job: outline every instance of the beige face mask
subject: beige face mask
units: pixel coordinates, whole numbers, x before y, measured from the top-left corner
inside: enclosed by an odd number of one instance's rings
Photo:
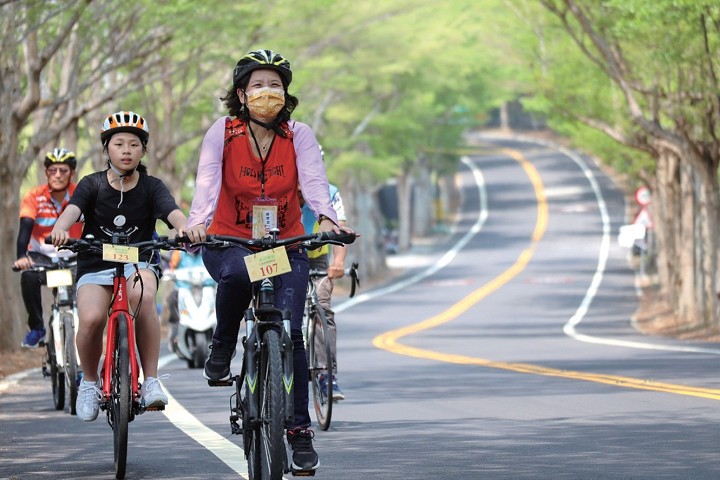
[[[247,106],[252,116],[263,122],[268,123],[274,119],[285,104],[285,93],[283,89],[264,87],[246,94],[247,96]]]

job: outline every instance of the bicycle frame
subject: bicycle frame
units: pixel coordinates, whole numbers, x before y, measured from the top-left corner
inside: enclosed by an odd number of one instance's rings
[[[124,275],[124,263],[116,263],[115,268],[115,273],[113,281],[113,293],[107,325],[105,356],[103,364],[102,401],[105,409],[112,398],[112,371],[115,360],[114,356],[116,344],[115,342],[117,330],[117,318],[122,312],[126,315],[128,327],[128,348],[131,379],[131,393],[134,410],[139,410],[140,401],[139,374],[139,366],[136,353],[135,334],[133,318],[130,312],[127,288],[127,280]]]
[[[48,338],[39,344],[48,350],[42,366],[43,376],[51,378],[53,394],[53,400],[56,410],[62,410],[65,406],[66,386],[69,391],[69,410],[71,414],[75,415],[75,400],[77,395],[78,381],[77,375],[80,367],[74,337],[78,322],[76,301],[74,291],[74,274],[70,272],[75,268],[75,258],[51,257],[39,253],[29,252],[33,264],[30,270],[41,274],[41,283],[50,289],[53,300],[51,307],[51,314],[48,326]],[[65,321],[68,316],[72,317],[70,331],[66,333]],[[69,352],[65,349],[68,344],[72,345],[73,351]],[[68,342],[67,335],[73,335],[72,341]],[[13,271],[21,272],[18,268],[13,267]]]
[[[283,359],[284,409],[285,424],[291,421],[294,414],[292,393],[294,379],[293,358],[293,346],[290,336],[290,322],[291,313],[289,309],[278,310],[274,305],[274,281],[270,278],[266,278],[253,284],[253,298],[251,307],[247,309],[244,314],[246,325],[246,335],[243,342],[243,365],[240,381],[238,385],[242,384],[243,374],[248,383],[250,395],[248,401],[248,419],[252,425],[259,420],[258,407],[259,403],[258,392],[253,386],[257,383],[258,373],[255,368],[258,364],[254,360],[260,351],[260,343],[268,329],[275,329],[280,336]],[[276,319],[279,315],[281,322]]]

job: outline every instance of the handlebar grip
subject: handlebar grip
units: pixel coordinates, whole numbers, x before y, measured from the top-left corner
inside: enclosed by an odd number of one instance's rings
[[[321,240],[334,240],[339,241],[345,244],[350,244],[354,242],[356,237],[356,233],[347,233],[341,231],[338,235],[334,232],[330,231],[331,232],[320,232],[318,238]]]
[[[21,271],[21,269],[16,267],[14,264],[11,268],[12,268],[12,271],[17,272]]]
[[[67,237],[66,242],[63,246],[71,246],[79,242],[82,239],[68,238]],[[44,243],[48,245],[53,245],[52,238],[48,236],[44,238]],[[90,239],[93,238],[89,236],[86,238]]]

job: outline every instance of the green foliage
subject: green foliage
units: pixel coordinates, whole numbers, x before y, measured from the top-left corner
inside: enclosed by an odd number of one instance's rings
[[[410,170],[420,157],[429,158],[422,152],[453,147],[459,143],[464,128],[494,101],[486,79],[493,74],[494,50],[479,48],[486,32],[481,3],[468,1],[451,2],[440,9],[432,2],[413,0],[396,0],[377,4],[361,4],[345,1],[326,2],[324,9],[297,9],[282,22],[291,28],[312,22],[318,29],[298,28],[292,42],[304,46],[297,53],[295,83],[300,91],[301,105],[297,112],[297,118],[312,124],[327,151],[343,152],[353,148],[364,153],[359,156],[369,165],[380,165],[369,177],[377,181]],[[446,165],[441,155],[430,155],[430,160]],[[345,9],[351,10],[353,15],[342,15]],[[349,161],[343,165],[355,165],[356,161]]]
[[[371,187],[401,173],[411,173],[418,162],[445,173],[457,167],[453,150],[462,143],[462,133],[489,109],[517,96],[518,92],[527,90],[522,57],[511,51],[507,31],[518,32],[517,22],[502,0],[456,0],[439,6],[431,0],[389,0],[385,2],[352,2],[348,0],[276,0],[268,2],[241,2],[173,0],[159,1],[143,0],[128,5],[109,2],[92,3],[83,24],[94,25],[78,32],[85,45],[95,45],[93,37],[121,46],[112,55],[120,55],[123,48],[139,48],[132,40],[144,32],[156,32],[171,39],[157,55],[162,59],[150,82],[137,91],[125,91],[101,111],[124,108],[137,110],[150,118],[157,139],[169,144],[171,151],[158,144],[152,155],[173,155],[166,160],[159,157],[154,166],[181,185],[195,173],[187,164],[194,164],[205,127],[225,110],[218,99],[229,85],[230,74],[239,56],[254,48],[271,48],[290,58],[295,76],[290,91],[301,99],[294,118],[312,125],[332,160],[327,167],[333,176],[360,178]],[[86,47],[81,56],[86,65],[97,64],[99,49]],[[133,78],[122,78],[134,66],[130,64],[107,81],[132,83]],[[103,19],[122,14],[126,20],[121,28],[110,28],[116,24]]]
[[[632,95],[646,121],[656,123],[663,129],[672,130],[679,126],[691,126],[687,134],[702,141],[710,139],[713,128],[707,121],[707,112],[717,108],[716,74],[720,40],[717,21],[720,16],[720,5],[709,5],[687,0],[660,2],[648,0],[605,0],[601,2],[585,1],[575,2],[605,41],[601,47],[613,50],[613,63],[604,59],[597,46],[568,12],[564,16],[568,25],[561,25],[559,19],[546,13],[537,18],[535,45],[542,45],[542,55],[533,60],[537,99],[525,104],[559,120],[585,122],[590,119],[626,136],[628,145],[637,142],[639,131],[628,106],[627,95]],[[566,3],[547,0],[543,2],[562,11]],[[619,78],[626,84],[626,92],[621,89]],[[578,45],[568,36],[568,32],[576,38]]]

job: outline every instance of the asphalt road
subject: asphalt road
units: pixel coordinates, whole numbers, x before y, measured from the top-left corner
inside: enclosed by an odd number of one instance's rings
[[[588,158],[550,145],[477,137],[477,149],[465,159],[457,179],[464,192],[458,220],[446,242],[388,259],[407,268],[407,274],[384,288],[362,292],[354,300],[335,299],[339,329],[339,382],[348,400],[336,406],[330,431],[316,431],[315,444],[322,461],[316,479],[719,479],[717,408],[720,392],[717,371],[719,349],[714,345],[645,337],[633,329],[631,319],[637,304],[634,273],[628,267],[627,251],[616,244],[617,229],[624,223],[626,206],[619,190]],[[229,389],[207,387],[200,372],[169,356],[163,358],[164,387],[173,397],[165,413],[146,413],[131,423],[127,477],[133,479],[241,478],[244,467],[239,438],[229,435]],[[34,371],[4,388],[0,396],[0,478],[113,478],[112,434],[103,417],[88,425],[52,407],[49,382]]]

